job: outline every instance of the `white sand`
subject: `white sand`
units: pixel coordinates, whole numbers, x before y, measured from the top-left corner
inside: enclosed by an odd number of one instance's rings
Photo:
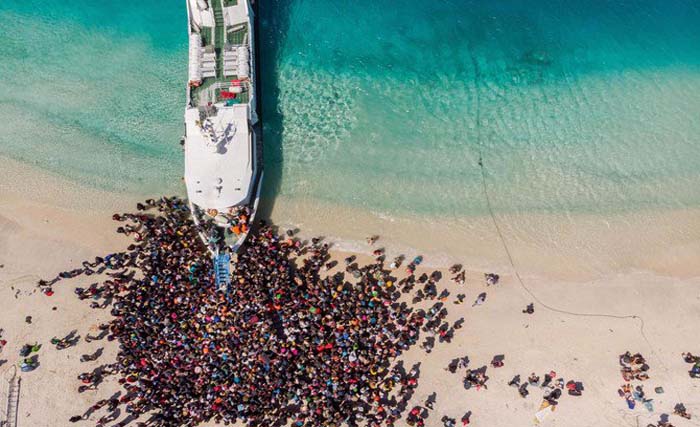
[[[504,268],[500,285],[487,288],[479,271],[470,264],[467,284],[461,289],[444,278],[439,288],[448,287],[452,292],[447,303],[450,322],[464,316],[466,321],[451,344],[439,343],[429,356],[416,347],[406,355],[406,366],[422,360],[420,384],[413,403],[421,404],[430,392],[437,391],[437,402],[426,425],[439,426],[443,414],[459,419],[467,409],[473,411],[471,426],[530,426],[543,392],[532,388],[526,400],[505,384],[516,373],[524,379],[534,370],[541,376],[552,369],[567,379],[582,380],[586,389],[582,397],[562,396],[558,409],[542,424],[548,426],[643,426],[658,419],[660,412],[670,413],[675,402],[682,401],[693,415],[700,417],[700,380],[693,380],[686,375],[689,367],[681,358],[681,351],[700,353],[697,326],[700,322],[700,278],[691,276],[700,263],[700,252],[680,250],[681,257],[649,252],[645,272],[599,275],[595,280],[562,281],[530,273],[523,278],[539,300],[558,309],[578,312],[640,316],[637,320],[577,316],[553,312],[535,303],[535,315],[528,316],[520,312],[533,299]],[[8,343],[0,358],[9,361],[0,366],[0,378],[10,373],[19,360],[18,350],[24,343],[38,341],[44,345],[39,354],[40,367],[36,371],[23,374],[19,426],[69,426],[68,417],[83,413],[92,403],[119,390],[112,377],[97,390],[79,394],[77,375],[114,359],[116,345],[105,340],[89,343],[82,341],[74,348],[58,351],[48,343],[52,336],[63,336],[75,329],[83,337],[108,316],[105,310],[93,310],[73,296],[73,288],[97,281],[84,277],[55,285],[55,295],[50,298],[35,291],[36,280],[79,265],[82,260],[124,248],[129,243],[113,232],[112,211],[132,209],[133,199],[92,191],[3,159],[4,173],[0,178],[0,264],[5,265],[0,270],[0,326]],[[651,379],[643,384],[648,395],[654,399],[655,412],[649,415],[641,405],[631,412],[616,391],[622,383],[616,355],[628,350],[644,354],[651,366]],[[451,374],[444,369],[452,358],[468,355],[474,368],[487,364],[495,354],[505,354],[506,367],[488,370],[488,390],[462,389],[462,374]],[[676,277],[657,275],[654,271],[670,271],[664,263],[671,257],[676,264],[680,258],[695,263]],[[97,362],[79,363],[79,356],[105,346],[105,354]],[[472,308],[471,303],[479,292],[488,292],[486,304]],[[464,240],[464,259],[480,249]],[[696,417],[692,423],[672,416],[674,426],[700,425]],[[485,257],[481,261],[488,266],[502,265],[504,260]],[[459,291],[467,295],[463,306],[451,303]],[[654,395],[654,386],[663,386],[666,394]],[[521,258],[525,260],[538,258],[537,251]],[[31,326],[23,322],[26,315],[34,317]],[[683,242],[691,249],[699,242]],[[381,245],[393,236],[388,236],[376,244]],[[639,318],[644,320],[644,339]],[[0,410],[4,410],[5,402],[0,400]],[[95,425],[92,421],[75,425]]]
[[[9,342],[0,355],[0,361],[7,360],[0,368],[0,377],[6,378],[19,369],[19,350],[23,344],[38,342],[44,345],[38,354],[40,366],[36,371],[22,374],[21,397],[19,408],[20,426],[66,426],[71,415],[81,414],[98,399],[110,396],[116,387],[108,387],[109,381],[97,392],[77,393],[79,382],[76,378],[81,372],[90,371],[109,359],[114,360],[117,346],[104,340],[87,344],[83,339],[75,348],[58,351],[48,342],[53,336],[63,337],[73,330],[83,337],[89,332],[97,336],[96,326],[108,318],[108,313],[102,310],[92,310],[72,294],[75,287],[88,285],[96,280],[83,277],[55,286],[55,295],[48,297],[38,292],[35,285],[39,278],[52,278],[59,272],[79,266],[83,260],[123,248],[127,241],[115,233],[111,219],[112,209],[119,206],[128,207],[132,204],[118,197],[78,187],[48,174],[41,174],[3,158],[3,170],[8,172],[0,178],[0,263],[5,265],[0,271],[0,328],[6,329],[2,337]],[[106,353],[97,362],[79,363],[80,355],[93,352],[102,346]],[[0,406],[0,413],[4,413],[6,385],[4,379],[0,386],[3,396]],[[25,324],[25,316],[32,316],[32,324]]]

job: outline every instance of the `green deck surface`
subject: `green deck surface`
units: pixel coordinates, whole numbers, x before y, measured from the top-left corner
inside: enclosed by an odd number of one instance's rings
[[[246,45],[246,37],[248,32],[247,29],[247,24],[244,24],[240,26],[231,26],[227,28],[227,43],[234,45]]]
[[[212,28],[210,27],[202,27],[200,33],[204,47],[212,44]]]
[[[223,53],[225,44],[240,45],[245,45],[248,32],[248,25],[245,23],[233,26],[225,27],[223,14],[222,1],[224,6],[230,6],[238,4],[236,0],[212,0],[210,3],[213,9],[215,24],[215,28],[205,27],[201,28],[201,34],[204,46],[208,46],[213,44],[216,54],[216,78],[205,78],[200,86],[191,90],[192,101],[196,105],[200,105],[200,98],[202,94],[206,93],[211,86],[217,83],[229,82],[238,77],[234,76],[223,77]],[[236,97],[243,104],[249,102],[249,93],[246,91]],[[215,93],[216,102],[222,101],[219,95],[221,90],[216,88]],[[228,33],[231,28],[232,32]]]
[[[237,78],[232,76],[233,77],[219,78],[208,78],[204,79],[202,85],[196,88],[192,89],[191,95],[192,95],[193,102],[196,106],[200,104],[200,95],[208,90],[212,85],[216,83],[229,82]],[[249,94],[246,90],[243,93],[238,95],[237,97],[241,102],[243,104],[249,102]],[[216,98],[216,102],[223,100],[219,97],[220,89],[216,89],[215,92]]]
[[[249,94],[247,90],[242,93],[237,95],[236,99],[241,102],[240,103],[240,104],[244,104],[248,103],[249,99]],[[217,100],[221,100],[219,96],[219,95],[221,91],[222,90],[218,89],[215,91]]]
[[[223,76],[223,50],[225,39],[225,30],[222,5],[220,0],[213,0],[211,3],[214,14],[215,26],[215,33],[214,44],[217,57],[216,64],[216,73],[219,78]]]

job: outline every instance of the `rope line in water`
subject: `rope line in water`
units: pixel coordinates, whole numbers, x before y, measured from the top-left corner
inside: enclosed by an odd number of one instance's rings
[[[654,349],[644,330],[645,324],[644,319],[637,314],[623,315],[596,313],[576,312],[557,308],[542,301],[525,283],[518,270],[514,259],[493,209],[488,189],[487,176],[484,161],[484,149],[481,131],[481,94],[479,89],[481,77],[479,65],[472,48],[470,46],[470,56],[474,71],[474,83],[476,95],[476,135],[478,151],[478,165],[480,170],[482,191],[485,199],[490,218],[519,285],[535,302],[549,311],[576,317],[603,318],[608,318],[621,320],[634,319],[639,321],[639,330],[640,334],[659,363],[664,370],[675,391],[679,402],[682,401],[678,389],[672,379],[668,368]],[[699,425],[698,423],[692,422],[692,424]]]

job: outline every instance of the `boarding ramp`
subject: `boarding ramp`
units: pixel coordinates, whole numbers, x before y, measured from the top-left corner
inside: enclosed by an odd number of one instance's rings
[[[230,286],[231,282],[231,277],[230,268],[231,258],[230,254],[226,253],[218,253],[214,258],[214,272],[216,281],[216,285],[218,290],[223,292],[227,292]]]

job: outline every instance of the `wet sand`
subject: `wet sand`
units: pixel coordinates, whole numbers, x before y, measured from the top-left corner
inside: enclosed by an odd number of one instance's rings
[[[585,282],[613,274],[624,273],[646,272],[657,275],[690,278],[700,276],[700,209],[646,211],[612,215],[496,214],[496,220],[519,272],[548,279]],[[370,252],[363,238],[374,233],[383,236],[382,243],[393,253],[428,254],[431,261],[437,265],[453,262],[463,262],[477,269],[508,271],[512,268],[491,217],[486,216],[457,218],[438,217],[430,219],[397,215],[392,216],[310,201],[280,199],[274,201],[271,217],[276,224],[300,228],[306,235],[323,235],[335,241],[346,250]]]

